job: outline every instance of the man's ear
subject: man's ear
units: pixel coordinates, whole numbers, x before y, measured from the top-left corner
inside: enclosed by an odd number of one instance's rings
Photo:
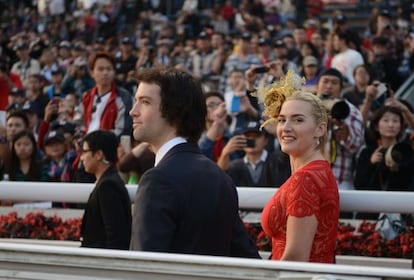
[[[99,150],[95,152],[95,157],[96,155],[97,160],[101,161],[105,160],[105,158],[104,154],[102,150]]]

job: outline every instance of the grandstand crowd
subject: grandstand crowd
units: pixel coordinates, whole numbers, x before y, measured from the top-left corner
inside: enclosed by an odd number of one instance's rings
[[[413,109],[409,103],[394,97],[395,93],[414,72],[414,8],[409,1],[384,2],[360,1],[361,9],[372,15],[364,31],[350,28],[350,19],[340,11],[333,11],[331,17],[323,18],[324,1],[264,1],[258,0],[192,1],[71,1],[67,0],[33,1],[2,0],[0,6],[0,154],[3,179],[19,181],[94,182],[94,177],[84,171],[80,160],[81,142],[84,135],[98,129],[110,129],[121,139],[118,153],[120,170],[125,173],[125,182],[136,183],[142,173],[153,165],[154,157],[149,147],[131,140],[131,119],[129,115],[138,83],[137,77],[142,69],[153,67],[172,67],[189,72],[202,80],[208,112],[205,131],[199,142],[200,150],[230,175],[238,186],[280,186],[290,174],[289,158],[279,150],[272,123],[261,130],[263,107],[258,102],[255,94],[260,86],[279,81],[291,69],[304,78],[304,87],[324,99],[329,111],[341,100],[345,103],[345,116],[332,116],[328,156],[340,189],[360,189],[414,191],[413,162],[412,152],[414,120]],[[393,147],[401,142],[400,159],[390,160],[386,153],[394,153]]]

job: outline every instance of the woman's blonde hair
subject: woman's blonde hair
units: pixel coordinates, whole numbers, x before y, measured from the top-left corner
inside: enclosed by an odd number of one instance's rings
[[[257,95],[259,102],[263,103],[264,107],[263,115],[266,120],[262,125],[263,126],[270,122],[276,121],[277,117],[279,116],[282,105],[287,100],[300,100],[309,103],[312,108],[312,114],[317,125],[324,123],[328,124],[328,117],[327,112],[320,99],[312,93],[302,91],[302,85],[303,81],[293,70],[289,70],[286,76],[278,82],[272,84],[267,86],[260,86],[258,90]],[[328,139],[326,130],[324,135],[319,138],[319,142],[316,148],[321,150],[321,151],[326,157],[325,148]]]

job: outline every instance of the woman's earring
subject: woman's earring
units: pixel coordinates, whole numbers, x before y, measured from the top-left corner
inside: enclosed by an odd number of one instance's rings
[[[318,147],[320,144],[320,139],[317,139],[317,143],[316,141]]]

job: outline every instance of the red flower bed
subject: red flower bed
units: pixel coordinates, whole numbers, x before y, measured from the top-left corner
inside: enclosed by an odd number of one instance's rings
[[[414,247],[414,229],[411,227],[392,240],[386,240],[382,238],[380,233],[375,230],[376,223],[363,222],[356,228],[348,224],[340,223],[337,241],[336,255],[347,255],[396,258],[412,258]],[[63,220],[59,217],[55,216],[51,217],[45,217],[42,212],[32,213],[27,214],[24,218],[18,217],[17,212],[13,212],[6,215],[0,216],[0,238],[23,238],[78,241],[80,238],[81,218]],[[259,250],[264,251],[271,251],[271,240],[262,230],[260,224],[247,224],[246,222],[245,226],[249,235],[256,243]]]
[[[411,260],[414,248],[414,229],[412,228],[407,229],[406,232],[402,233],[392,240],[387,240],[382,238],[380,232],[375,230],[376,223],[362,222],[358,228],[356,228],[348,224],[340,223],[337,240],[336,255],[348,255],[361,256],[378,257],[401,258],[407,258]],[[244,224],[247,230],[249,235],[256,243],[259,250],[267,251],[271,251],[271,240],[262,230],[260,224]]]
[[[0,216],[0,238],[30,238],[37,239],[60,240],[71,240],[76,241],[80,239],[80,235],[81,219],[68,219],[64,221],[59,217],[55,216],[51,217],[45,217],[42,212],[32,213],[28,213],[24,218],[18,217],[17,212],[12,212],[7,215]]]

